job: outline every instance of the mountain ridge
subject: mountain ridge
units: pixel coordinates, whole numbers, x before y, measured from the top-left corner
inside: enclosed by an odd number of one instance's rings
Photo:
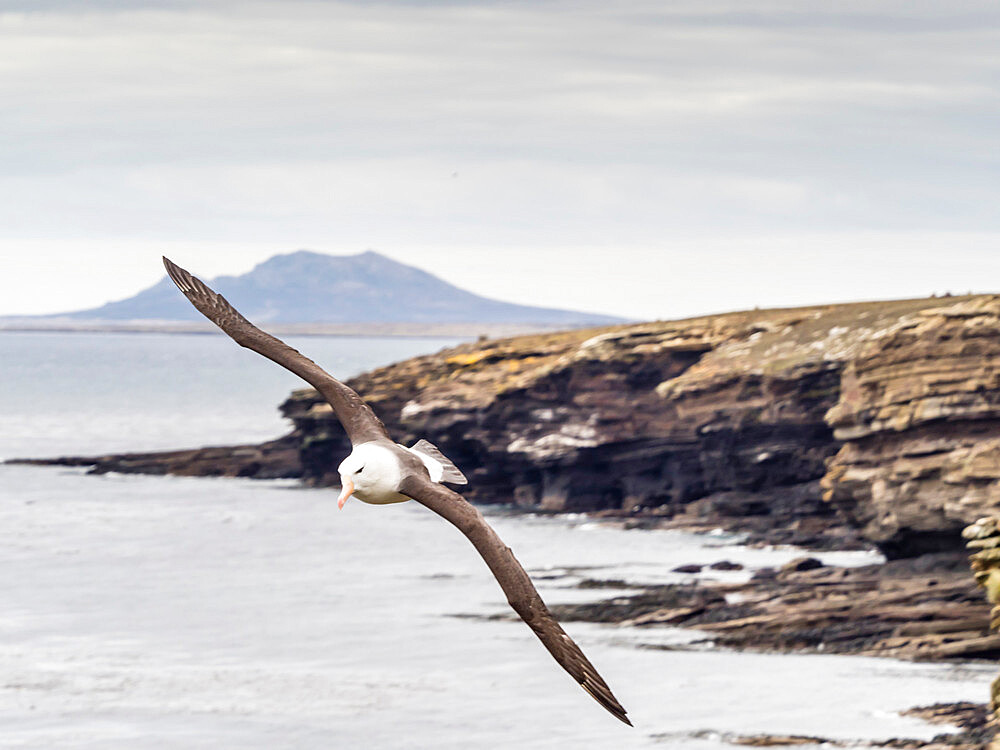
[[[577,327],[620,323],[625,319],[602,314],[516,304],[480,296],[455,286],[421,269],[398,262],[371,250],[353,255],[334,256],[307,250],[299,250],[270,257],[243,275],[221,275],[206,281],[251,320],[261,323],[317,324],[474,323],[563,325]],[[136,321],[202,321],[165,275],[160,281],[130,297],[93,308],[43,316],[24,316],[20,319],[95,320],[113,322]]]

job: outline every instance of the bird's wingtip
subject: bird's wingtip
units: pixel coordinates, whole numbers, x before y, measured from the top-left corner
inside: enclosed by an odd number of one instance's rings
[[[607,695],[603,695],[586,682],[580,682],[581,687],[616,718],[631,727],[633,725],[627,716],[627,712],[604,685]]]
[[[168,275],[178,288],[187,295],[193,291],[193,277],[186,271],[169,260],[166,256],[162,256],[163,263]]]
[[[622,722],[631,727],[634,726],[629,718],[628,719],[627,712],[619,705],[616,710],[606,705],[610,713]]]
[[[173,278],[176,271],[179,267],[168,258],[164,255],[165,256],[161,256],[163,265],[167,272],[170,277]]]

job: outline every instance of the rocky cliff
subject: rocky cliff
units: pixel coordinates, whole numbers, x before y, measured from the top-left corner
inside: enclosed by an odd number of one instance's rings
[[[349,383],[369,401],[395,437],[408,445],[422,436],[437,444],[471,479],[466,495],[480,502],[507,502],[552,511],[601,510],[750,530],[767,529],[764,539],[824,545],[841,518],[892,558],[961,548],[960,529],[993,509],[1000,495],[1000,297],[970,296],[757,311],[479,342],[398,363],[354,378]],[[299,475],[312,484],[337,484],[336,466],[350,448],[328,405],[309,389],[294,392],[281,408],[294,425],[294,433],[242,461],[233,455],[209,473],[214,454],[195,453],[199,465],[188,472],[271,476]],[[99,470],[148,470],[151,459],[95,458]],[[175,454],[169,472],[185,471]]]
[[[840,448],[824,480],[829,499],[889,555],[912,554],[920,550],[954,546],[962,528],[998,506],[1000,494],[1000,297],[983,297],[919,311],[902,319],[850,359],[842,374],[839,403],[826,415]]]
[[[376,370],[351,381],[404,443],[426,436],[456,461],[470,477],[469,496],[484,502],[510,502],[550,510],[648,510],[663,516],[749,517],[782,514],[799,530],[832,523],[833,506],[892,558],[960,546],[960,530],[1000,499],[1000,298],[980,296],[913,300],[750,312],[472,344]],[[335,465],[348,446],[328,407],[311,390],[297,391],[282,407],[299,436],[304,477],[316,484],[336,484]]]

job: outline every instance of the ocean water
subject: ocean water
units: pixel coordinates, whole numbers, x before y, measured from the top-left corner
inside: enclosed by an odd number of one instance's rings
[[[200,335],[54,333],[2,332],[0,340],[0,458],[152,450],[261,441],[288,432],[277,407],[292,389],[308,386],[299,378],[256,354],[240,347],[222,334]],[[411,356],[433,352],[458,342],[452,339],[317,337],[290,337],[286,340],[333,374],[344,377]]]
[[[338,513],[333,491],[302,489],[293,482],[88,475],[78,470],[8,465],[0,471],[0,748],[502,748],[724,748],[729,735],[762,733],[806,734],[854,741],[934,735],[942,730],[898,713],[916,704],[985,699],[994,669],[979,665],[922,665],[857,657],[733,653],[696,643],[699,634],[671,628],[639,629],[571,623],[565,626],[606,678],[637,726],[630,730],[606,713],[562,672],[522,622],[483,619],[508,610],[502,594],[475,553],[459,533],[416,504],[377,507],[352,502]],[[26,456],[182,447],[265,439],[285,429],[274,407],[298,381],[219,336],[0,334],[0,456]],[[683,579],[669,571],[678,564],[729,559],[754,567],[779,564],[802,552],[788,549],[745,549],[726,537],[612,528],[583,518],[518,516],[491,510],[487,516],[535,578],[549,603],[616,596],[620,591],[573,589],[580,576],[612,577],[630,584]],[[305,338],[290,342],[340,376],[448,344],[442,340]],[[824,554],[829,563],[864,564],[871,554]]]

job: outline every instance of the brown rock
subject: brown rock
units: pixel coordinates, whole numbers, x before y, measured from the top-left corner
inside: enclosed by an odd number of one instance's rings
[[[66,457],[54,459],[21,459],[11,462],[41,465],[62,465],[90,467],[89,473],[104,474],[109,472],[159,475],[237,477],[264,479],[297,478],[303,476],[297,441],[287,437],[258,445],[224,446],[163,452],[120,454],[84,457]]]
[[[802,572],[824,567],[824,565],[819,559],[812,557],[800,557],[792,560],[780,567],[779,572],[785,574],[795,572]]]
[[[902,658],[941,660],[994,657],[1000,647],[1000,636],[990,635],[988,609],[959,555],[944,557],[939,555],[915,561],[905,560],[859,568],[822,567],[783,573],[780,577],[756,578],[737,584],[710,581],[653,587],[639,595],[617,598],[611,603],[554,606],[557,617],[637,624],[671,623],[703,630],[716,645],[740,649],[825,651],[835,653],[856,653]]]
[[[1000,503],[1000,366],[1000,297],[977,297],[948,307],[929,309],[898,322],[849,361],[843,373],[840,402],[826,414],[836,438],[844,442],[824,479],[828,498],[890,557],[958,547],[961,528]]]
[[[697,564],[686,564],[674,568],[672,572],[682,573],[689,574],[698,573],[702,570],[704,566]]]
[[[745,567],[741,564],[727,560],[723,560],[711,564],[708,567],[713,570],[731,571],[736,570],[741,570]]]

